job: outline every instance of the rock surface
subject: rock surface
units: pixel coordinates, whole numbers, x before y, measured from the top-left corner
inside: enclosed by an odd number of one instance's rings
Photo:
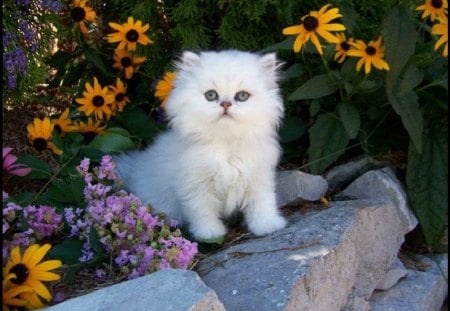
[[[397,208],[389,201],[376,200],[372,199],[341,202],[333,202],[330,208],[319,212],[311,212],[304,215],[294,214],[288,218],[289,224],[285,229],[262,238],[253,238],[240,244],[236,244],[202,261],[197,269],[204,282],[215,291],[227,310],[339,310],[347,304],[348,296],[368,298],[393,262],[408,230],[404,225]]]
[[[376,198],[385,197],[392,201],[392,203],[396,205],[405,224],[411,232],[417,225],[419,223],[408,206],[406,192],[392,170],[387,167],[382,169],[369,171],[357,179],[346,188],[340,195],[354,197],[359,199],[370,198]]]
[[[220,311],[225,310],[223,305],[218,299],[216,294],[202,282],[196,273],[188,270],[169,269],[159,271],[155,273],[135,279],[116,284],[90,293],[86,295],[74,298],[44,309],[50,311],[113,311],[136,310],[170,310],[177,311],[181,310],[202,311]]]
[[[382,164],[370,157],[364,156],[364,157],[350,161],[344,164],[336,166],[332,168],[326,173],[325,178],[329,185],[329,187],[342,187],[347,185],[351,182],[356,178],[362,175],[369,170]]]
[[[441,255],[436,258],[440,264],[438,265],[435,261],[423,256],[420,257],[422,261],[426,262],[430,267],[424,271],[420,271],[408,269],[408,275],[400,281],[388,291],[376,291],[369,300],[372,311],[440,311],[444,300],[448,293],[447,281],[448,267],[448,259],[447,255]]]
[[[277,203],[279,207],[294,203],[301,200],[312,201],[317,201],[325,194],[328,189],[328,183],[322,176],[307,174],[297,170],[290,170],[288,171],[278,171],[276,177],[276,189]]]
[[[406,276],[407,276],[408,272],[403,263],[397,258],[393,263],[381,281],[376,285],[375,289],[380,290],[387,290],[399,282],[400,279]]]

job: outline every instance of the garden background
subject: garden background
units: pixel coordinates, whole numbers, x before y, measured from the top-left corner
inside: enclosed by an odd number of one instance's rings
[[[164,105],[174,77],[174,63],[183,51],[234,49],[257,52],[276,52],[281,63],[280,85],[285,104],[286,114],[279,132],[283,150],[280,169],[298,169],[313,174],[323,174],[331,167],[363,155],[368,155],[392,167],[406,186],[410,206],[421,224],[407,240],[405,247],[416,252],[447,252],[448,158],[448,114],[447,1],[383,0],[379,1],[225,0],[159,0],[100,1],[96,0],[7,0],[2,2],[3,14],[3,243],[3,276],[4,292],[12,306],[21,305],[31,309],[49,301],[57,302],[80,293],[86,288],[109,284],[168,267],[188,268],[195,265],[198,243],[188,241],[190,237],[173,222],[141,205],[138,199],[124,191],[113,171],[110,155],[127,150],[146,147],[167,125],[164,114]],[[334,40],[318,32],[319,46],[312,40],[296,41],[297,36],[286,28],[301,24],[309,30],[304,16],[316,16],[321,24],[338,23],[346,26]],[[18,262],[31,271],[29,259],[36,265],[45,257],[49,263],[46,277],[36,281],[56,281],[36,290],[31,284],[18,284]],[[336,10],[332,21],[323,19],[323,10]],[[387,63],[373,61],[370,66],[359,64],[372,56]],[[67,289],[78,279],[78,292]],[[49,272],[57,267],[61,280]],[[330,189],[329,200],[334,196],[340,189]],[[21,257],[16,247],[27,252]],[[52,246],[36,248],[35,244]],[[128,36],[131,29],[135,38]]]

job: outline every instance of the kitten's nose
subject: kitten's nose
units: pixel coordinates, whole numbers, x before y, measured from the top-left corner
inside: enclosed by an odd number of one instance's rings
[[[224,102],[221,102],[220,106],[221,106],[226,110],[232,105],[231,102],[226,101],[222,101]]]

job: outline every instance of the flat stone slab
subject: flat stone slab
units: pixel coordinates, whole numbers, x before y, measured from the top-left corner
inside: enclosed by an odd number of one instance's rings
[[[223,305],[218,299],[216,294],[202,282],[197,273],[192,271],[176,269],[166,269],[141,277],[131,280],[119,283],[66,301],[56,305],[45,308],[45,310],[58,311],[114,311],[137,310],[170,310],[177,311],[181,310],[204,311],[220,311],[225,310]]]
[[[265,237],[251,239],[231,246],[201,261],[196,269],[207,286],[213,289],[228,311],[239,310],[311,310],[318,311],[341,310],[347,303],[349,296],[365,299],[369,299],[375,287],[384,276],[393,262],[408,230],[401,218],[397,207],[389,201],[371,199],[367,200],[341,201],[332,202],[329,209],[310,212],[305,214],[295,213],[288,217],[289,224],[286,228]]]
[[[429,268],[423,271],[408,269],[408,275],[402,279],[393,287],[386,291],[375,291],[369,301],[372,311],[440,311],[443,304],[444,300],[448,293],[447,281],[448,269],[448,255],[435,256],[435,260],[422,256],[420,256],[421,260],[429,265]]]
[[[315,201],[320,200],[321,196],[325,195],[328,189],[328,183],[324,178],[318,175],[312,175],[296,170],[291,170],[287,171],[278,171],[276,175],[276,194],[278,207],[282,207],[286,205],[295,203],[302,200],[309,201]]]

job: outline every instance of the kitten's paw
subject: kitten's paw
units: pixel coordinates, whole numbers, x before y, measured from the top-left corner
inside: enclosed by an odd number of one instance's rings
[[[253,219],[247,219],[247,223],[250,231],[254,234],[258,236],[266,235],[278,230],[282,229],[286,226],[287,222],[284,218],[278,215],[271,215],[270,217],[266,216],[262,217],[260,216]]]
[[[227,230],[225,226],[222,222],[219,221],[215,222],[201,223],[191,224],[190,229],[190,230],[194,237],[198,240],[212,240],[220,238],[225,236],[227,232]]]

